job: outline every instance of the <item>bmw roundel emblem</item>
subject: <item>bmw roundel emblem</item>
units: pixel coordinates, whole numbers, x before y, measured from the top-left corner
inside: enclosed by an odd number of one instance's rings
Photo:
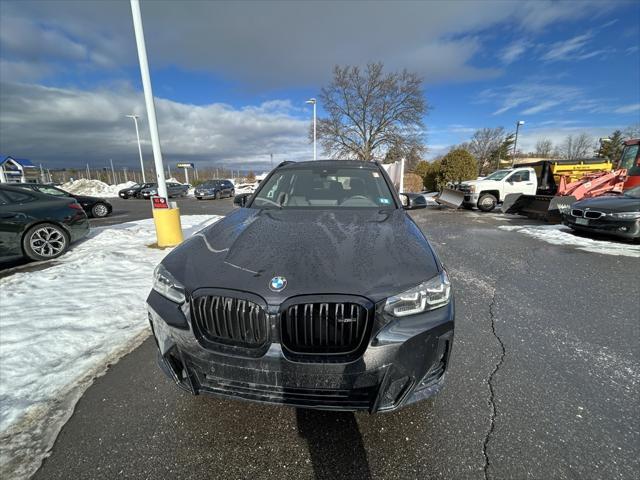
[[[287,281],[285,277],[280,276],[276,276],[271,279],[269,286],[270,289],[275,292],[279,292],[283,290],[286,286],[287,285]]]

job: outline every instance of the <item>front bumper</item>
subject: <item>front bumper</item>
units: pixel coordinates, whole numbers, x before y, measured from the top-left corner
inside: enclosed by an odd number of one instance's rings
[[[365,410],[371,412],[394,410],[432,396],[442,388],[453,342],[454,322],[454,302],[438,310],[402,319],[394,319],[383,315],[381,305],[376,306],[376,319],[365,352],[357,359],[342,363],[334,361],[303,361],[289,358],[279,342],[277,307],[269,307],[271,327],[269,343],[260,351],[229,351],[223,347],[215,351],[205,348],[197,341],[190,324],[188,303],[180,307],[152,290],[147,300],[149,318],[158,347],[160,366],[180,387],[194,394],[205,393],[253,401],[329,410]]]
[[[626,239],[635,240],[640,238],[640,219],[632,220],[625,220],[615,219],[611,217],[602,217],[598,219],[589,219],[588,224],[582,225],[577,223],[577,218],[569,214],[563,215],[563,224],[579,231],[595,233],[614,236]]]
[[[464,196],[463,203],[465,205],[473,206],[477,206],[478,199],[480,195],[476,193],[464,192]]]
[[[195,192],[194,195],[196,198],[201,199],[214,199],[216,194],[216,192]]]

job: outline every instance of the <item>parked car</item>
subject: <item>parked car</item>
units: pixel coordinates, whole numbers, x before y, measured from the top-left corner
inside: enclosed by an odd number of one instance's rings
[[[103,198],[84,195],[73,194],[55,186],[46,184],[22,183],[18,184],[12,184],[12,186],[28,189],[49,195],[61,197],[66,197],[75,199],[82,207],[88,216],[99,218],[105,217],[111,214],[113,209],[110,202]]]
[[[168,254],[155,271],[153,288],[146,302],[162,369],[182,388],[194,394],[203,393],[312,408],[379,411],[393,410],[434,395],[443,385],[453,341],[454,325],[454,301],[447,273],[421,230],[404,210],[416,208],[408,197],[397,194],[384,168],[377,163],[335,160],[281,164],[271,172],[255,193],[236,196],[234,203],[242,207],[200,232]]]
[[[228,180],[209,180],[197,186],[194,192],[194,196],[199,200],[206,199],[219,199],[225,197],[233,197],[235,194],[235,189],[233,183]]]
[[[143,183],[141,184],[135,184],[131,186],[121,190],[118,193],[119,197],[123,199],[134,198],[142,198],[140,193],[143,189],[156,187],[156,183]]]
[[[79,240],[89,233],[89,224],[86,213],[74,198],[63,196],[54,196],[14,186],[0,185],[0,261],[24,256],[34,260],[43,260],[55,258],[63,254],[72,242]]]
[[[569,213],[563,214],[563,223],[573,229],[579,231],[609,235],[634,240],[640,239],[640,186],[625,191],[622,195],[608,195],[580,200],[572,205]]]
[[[189,186],[187,185],[171,182],[166,183],[168,198],[181,197],[185,197],[188,192]],[[157,185],[153,183],[153,186],[142,189],[139,194],[142,198],[147,199],[158,195]]]

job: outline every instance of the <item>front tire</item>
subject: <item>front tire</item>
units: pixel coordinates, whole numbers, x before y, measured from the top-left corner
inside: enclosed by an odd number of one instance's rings
[[[101,218],[106,217],[109,213],[108,207],[105,204],[101,203],[97,203],[91,208],[91,213],[94,218]]]
[[[216,191],[218,192],[215,192],[214,197],[215,200],[219,200],[221,197],[220,192]]]
[[[496,207],[497,203],[497,198],[493,194],[485,193],[480,196],[478,202],[478,207],[481,211],[486,212],[490,212]]]
[[[230,198],[233,198],[235,195],[235,191],[233,188],[230,193]]]
[[[69,245],[69,238],[65,231],[60,227],[54,224],[48,223],[43,223],[30,228],[23,237],[22,244],[25,255],[30,259],[38,261],[57,258],[65,252]]]

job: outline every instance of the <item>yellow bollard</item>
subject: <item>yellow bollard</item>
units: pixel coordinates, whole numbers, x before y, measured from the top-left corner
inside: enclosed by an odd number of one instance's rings
[[[163,209],[158,209],[154,208],[153,213],[154,221],[157,235],[158,247],[171,247],[180,244],[183,240],[183,236],[180,219],[180,212],[179,208]]]

